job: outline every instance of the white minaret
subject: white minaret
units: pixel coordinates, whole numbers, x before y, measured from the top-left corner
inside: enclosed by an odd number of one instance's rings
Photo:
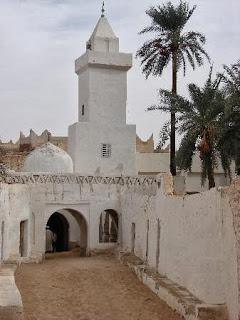
[[[79,82],[79,117],[78,122],[69,127],[69,153],[73,159],[74,167],[74,171],[82,174],[99,175],[136,175],[135,159],[136,155],[136,129],[135,125],[126,125],[127,76],[127,72],[132,66],[132,54],[119,53],[119,40],[114,33],[103,11],[103,13],[96,26],[87,44],[86,53],[76,60],[75,65],[75,69]]]

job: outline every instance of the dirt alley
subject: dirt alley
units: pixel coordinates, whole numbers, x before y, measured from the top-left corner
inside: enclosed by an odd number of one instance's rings
[[[70,253],[50,255],[42,264],[22,264],[18,269],[16,273],[16,282],[22,296],[26,320],[180,320],[181,318],[175,313],[153,293],[146,287],[140,283],[136,277],[126,266],[122,265],[112,256],[101,255],[88,258],[82,258]]]

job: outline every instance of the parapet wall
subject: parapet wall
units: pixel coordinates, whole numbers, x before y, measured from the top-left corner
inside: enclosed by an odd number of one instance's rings
[[[29,153],[36,148],[39,147],[48,142],[50,142],[58,147],[63,149],[63,150],[67,151],[68,146],[68,137],[54,136],[46,129],[42,134],[38,135],[32,130],[30,130],[30,134],[26,137],[21,131],[19,140],[15,143],[11,141],[4,143],[0,139],[0,162],[5,164],[11,169],[19,172],[23,169],[23,165],[26,158]]]

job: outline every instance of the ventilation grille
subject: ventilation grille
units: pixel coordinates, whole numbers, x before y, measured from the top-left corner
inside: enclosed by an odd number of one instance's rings
[[[112,154],[112,151],[111,144],[102,144],[101,153],[103,158],[110,158]]]

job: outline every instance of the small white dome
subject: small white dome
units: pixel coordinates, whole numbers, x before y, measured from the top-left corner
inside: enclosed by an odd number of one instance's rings
[[[52,144],[49,142],[31,152],[26,158],[24,164],[23,168],[23,172],[44,173],[73,173],[73,162],[71,158],[68,153]]]

